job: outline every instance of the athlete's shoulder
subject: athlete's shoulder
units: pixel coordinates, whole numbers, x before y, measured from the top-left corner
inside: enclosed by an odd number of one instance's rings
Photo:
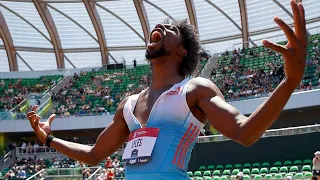
[[[204,96],[208,96],[213,97],[218,95],[223,97],[222,93],[221,92],[217,86],[210,80],[202,77],[195,77],[197,78],[193,78],[190,80],[190,84],[188,88],[187,93],[195,95],[196,97],[200,98]]]

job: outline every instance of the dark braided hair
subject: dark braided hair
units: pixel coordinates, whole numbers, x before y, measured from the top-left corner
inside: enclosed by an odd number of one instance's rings
[[[179,30],[182,38],[182,44],[184,48],[185,48],[187,52],[186,56],[183,57],[179,70],[179,74],[184,77],[187,76],[191,75],[196,68],[200,59],[200,48],[201,48],[199,40],[197,31],[195,27],[193,25],[189,24],[187,19],[183,19],[185,20],[176,20],[172,21],[172,24],[176,26]]]

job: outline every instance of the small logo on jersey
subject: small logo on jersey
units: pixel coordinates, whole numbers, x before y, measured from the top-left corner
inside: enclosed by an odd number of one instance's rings
[[[133,139],[137,137],[137,136],[141,136],[147,133],[145,132],[147,131],[141,131],[137,132],[134,132],[134,134]]]
[[[177,87],[176,90],[169,91],[167,94],[168,95],[175,95],[179,94],[179,93],[181,89],[181,87]]]

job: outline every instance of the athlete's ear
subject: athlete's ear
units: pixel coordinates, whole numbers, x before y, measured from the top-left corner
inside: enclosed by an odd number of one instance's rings
[[[180,56],[185,57],[187,55],[187,51],[184,47],[180,46],[178,52]]]

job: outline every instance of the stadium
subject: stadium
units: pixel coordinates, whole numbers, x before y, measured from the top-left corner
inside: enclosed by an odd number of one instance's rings
[[[122,100],[147,88],[151,85],[152,68],[146,58],[146,48],[154,28],[159,23],[185,19],[197,29],[201,46],[198,64],[191,76],[209,79],[219,88],[227,102],[238,109],[243,115],[250,116],[272,94],[285,76],[284,60],[281,54],[262,45],[263,38],[284,46],[288,41],[285,34],[273,20],[274,16],[278,16],[293,29],[295,24],[293,11],[288,0],[147,0],[119,1],[101,0],[0,0],[0,179],[28,179],[68,180],[79,179],[126,179],[126,162],[122,160],[126,147],[125,143],[114,153],[94,166],[72,159],[40,141],[35,134],[26,114],[31,111],[33,106],[38,105],[36,112],[44,123],[53,113],[57,115],[51,127],[53,136],[67,141],[94,146],[100,133],[113,122],[117,108]],[[247,180],[278,179],[311,179],[315,171],[314,161],[315,153],[320,150],[320,25],[320,0],[303,0],[308,41],[305,70],[301,81],[294,91],[280,115],[256,143],[248,147],[240,145],[223,135],[208,122],[194,135],[189,134],[184,145],[192,144],[191,137],[196,137],[194,148],[190,150],[190,161],[183,170],[194,180],[233,180],[241,178]],[[116,139],[116,133],[107,140]],[[182,148],[182,154],[189,150]]]

